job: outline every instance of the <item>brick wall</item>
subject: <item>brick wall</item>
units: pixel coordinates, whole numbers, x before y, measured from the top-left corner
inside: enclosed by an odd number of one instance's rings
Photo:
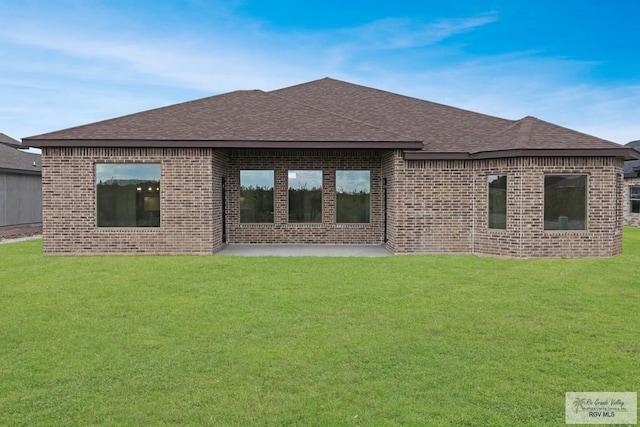
[[[374,151],[287,150],[230,150],[227,183],[227,218],[228,242],[233,243],[330,244],[381,244],[383,239],[382,204],[381,153]],[[369,170],[371,174],[371,191],[370,224],[344,224],[336,223],[335,200],[335,170]],[[254,224],[240,223],[239,211],[240,170],[273,170],[275,183],[274,194],[274,224]],[[322,223],[288,223],[288,170],[323,170],[322,215]]]
[[[399,179],[399,172],[403,170],[404,161],[402,157],[402,151],[396,149],[396,151],[385,153],[382,158],[382,169],[383,179],[386,179],[386,230],[383,229],[385,244],[391,251],[396,252],[397,225],[405,221],[398,217],[399,198],[397,192],[397,183]],[[385,213],[383,210],[383,221]]]
[[[412,160],[397,164],[394,186],[395,226],[395,235],[394,250],[400,253],[469,253],[473,250],[471,244],[472,230],[472,205],[471,200],[473,196],[472,161]]]
[[[212,254],[223,245],[223,224],[228,243],[367,244],[384,243],[396,253],[469,253],[515,257],[557,257],[612,256],[622,248],[623,200],[628,199],[628,190],[622,181],[622,160],[611,158],[523,158],[484,160],[403,160],[401,151],[265,150],[241,150],[134,148],[44,148],[43,153],[43,243],[46,254]],[[157,228],[97,228],[95,213],[95,164],[111,162],[161,163],[161,226]],[[588,229],[583,231],[544,231],[544,174],[584,173],[588,175]],[[239,179],[242,168],[275,170],[275,220],[273,224],[241,224],[239,220]],[[335,218],[335,170],[369,170],[371,174],[371,214],[369,224],[337,224]],[[288,223],[287,171],[304,169],[323,170],[323,222],[316,224]],[[490,230],[487,226],[487,178],[489,174],[508,175],[507,230]],[[223,223],[223,177],[226,182],[226,224]],[[385,235],[384,188],[385,178],[387,203]]]
[[[640,178],[628,178],[624,180],[624,190],[623,197],[624,201],[623,205],[624,219],[624,226],[640,227],[640,213],[631,213],[630,194],[630,187],[640,187]]]
[[[211,254],[220,246],[221,211],[219,207],[214,210],[215,199],[221,199],[220,186],[214,191],[213,163],[220,164],[220,156],[214,156],[212,149],[108,148],[44,148],[42,160],[43,166],[43,246],[45,254],[183,254]],[[95,164],[112,162],[161,163],[161,227],[134,227],[96,228]]]
[[[393,249],[402,253],[469,253],[515,257],[598,257],[616,255],[622,248],[622,203],[623,191],[621,183],[622,161],[614,158],[525,158],[468,161],[414,160],[405,162],[396,173],[396,203],[398,207],[398,217],[404,219],[395,226],[398,230]],[[588,175],[588,225],[585,231],[544,231],[544,174],[572,174],[583,173]],[[487,178],[489,174],[506,175],[508,180],[507,230],[487,229]]]

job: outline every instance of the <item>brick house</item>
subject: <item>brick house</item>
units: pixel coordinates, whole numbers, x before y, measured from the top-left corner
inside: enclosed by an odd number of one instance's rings
[[[629,160],[624,163],[624,179],[625,183],[624,190],[624,198],[625,202],[624,207],[624,225],[636,227],[640,227],[640,160],[634,159],[636,160]],[[626,146],[634,149],[640,151],[640,140],[629,142]]]
[[[227,243],[284,244],[383,244],[395,253],[465,253],[515,257],[560,257],[613,256],[622,250],[623,162],[639,154],[632,149],[530,117],[514,121],[481,114],[327,78],[273,91],[238,91],[23,139],[25,143],[43,149],[44,253],[49,254],[213,254]]]

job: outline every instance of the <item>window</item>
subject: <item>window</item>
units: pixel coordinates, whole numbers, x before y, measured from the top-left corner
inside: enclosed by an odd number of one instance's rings
[[[506,229],[507,221],[507,177],[503,175],[488,175],[488,228],[493,229]]]
[[[370,171],[366,170],[338,170],[336,173],[336,223],[370,223]]]
[[[288,175],[289,213],[289,222],[296,223],[322,223],[322,170],[289,170]]]
[[[579,175],[546,175],[544,182],[545,187],[544,200],[544,226],[545,230],[586,230],[587,208],[587,175]]]
[[[274,171],[270,170],[240,170],[240,223],[274,223]]]
[[[640,187],[630,187],[630,212],[633,213],[640,213]]]
[[[161,168],[160,164],[122,163],[96,164],[96,199],[97,227],[160,227],[160,182]]]

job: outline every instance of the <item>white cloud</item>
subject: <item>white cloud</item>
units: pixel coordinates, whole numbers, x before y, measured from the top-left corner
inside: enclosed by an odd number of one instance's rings
[[[473,56],[442,42],[498,21],[498,13],[491,13],[458,19],[421,22],[410,19],[387,19],[352,28],[339,28],[325,32],[309,31],[285,32],[269,31],[259,22],[237,17],[228,9],[206,11],[218,17],[217,26],[206,26],[203,22],[165,23],[156,28],[149,22],[138,22],[135,16],[113,16],[109,9],[102,8],[98,19],[83,19],[83,14],[95,15],[97,11],[79,2],[75,6],[79,15],[69,14],[52,19],[46,14],[22,18],[15,14],[0,30],[0,55],[13,58],[0,77],[0,89],[4,97],[0,113],[0,130],[17,138],[237,89],[273,89],[327,76],[346,80],[437,102],[513,119],[531,115],[620,143],[640,138],[640,87],[631,86],[578,83],[593,63],[544,56],[539,52],[514,52],[502,55]],[[161,30],[169,27],[174,30],[169,33]]]
[[[370,50],[381,49],[404,49],[432,45],[451,37],[497,21],[497,13],[490,13],[483,15],[462,19],[440,20],[434,23],[420,23],[408,18],[404,19],[393,18],[380,20],[358,27],[333,31],[327,35],[346,40],[346,44],[354,48]]]

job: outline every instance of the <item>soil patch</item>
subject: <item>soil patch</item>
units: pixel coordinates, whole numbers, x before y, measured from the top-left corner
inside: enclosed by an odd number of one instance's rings
[[[4,228],[0,228],[0,241],[7,240],[18,239],[28,237],[38,236],[42,234],[42,226],[29,226],[27,227],[18,227]]]

